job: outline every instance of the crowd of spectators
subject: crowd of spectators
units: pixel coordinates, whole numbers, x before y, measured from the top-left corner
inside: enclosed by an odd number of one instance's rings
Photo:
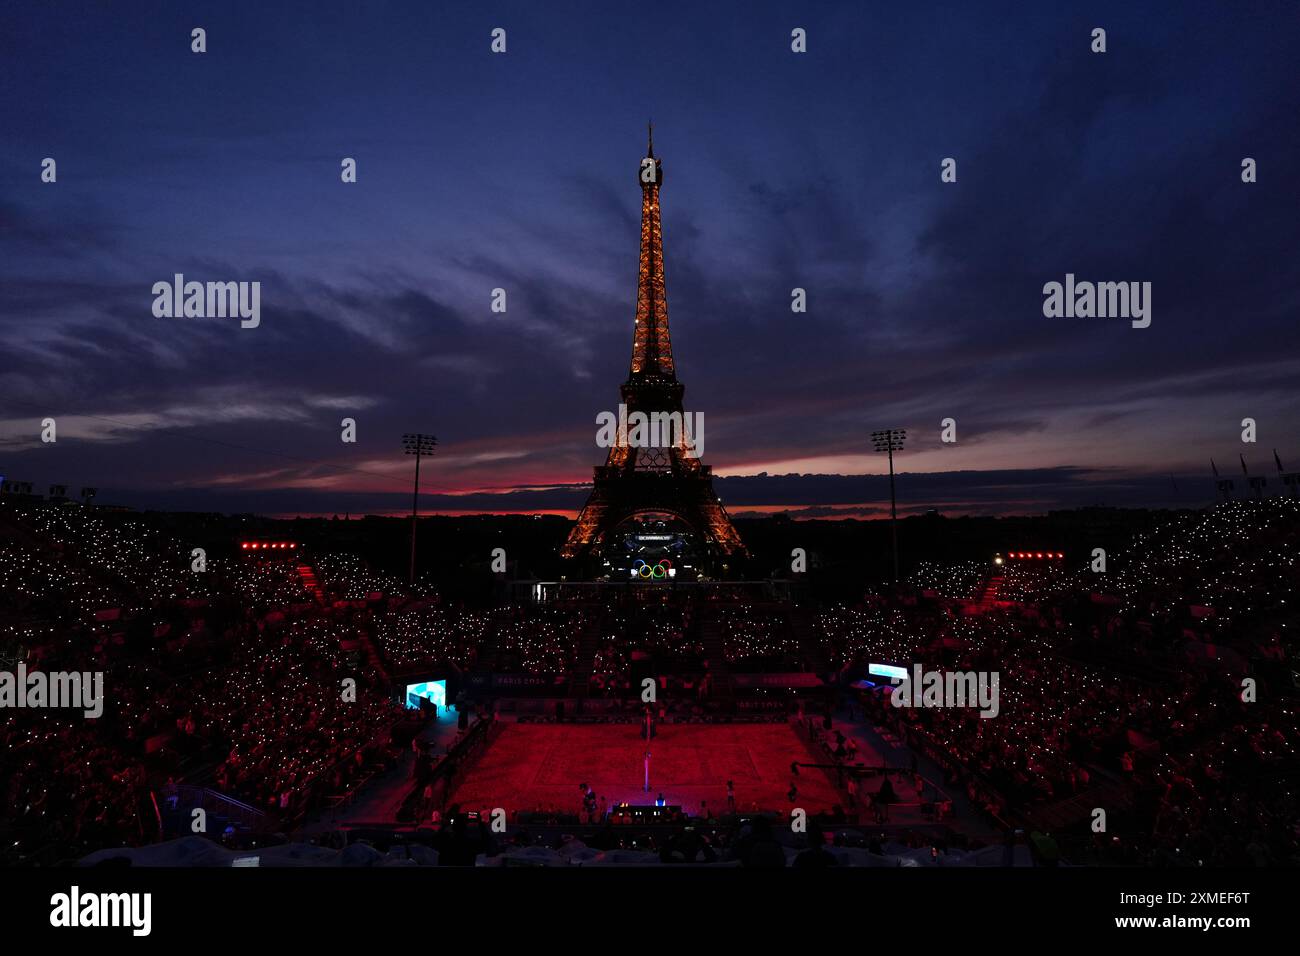
[[[945,598],[972,600],[979,597],[989,574],[988,561],[967,561],[950,563],[923,561],[908,576],[908,583],[919,591],[931,591]]]
[[[0,729],[0,794],[7,812],[0,814],[5,859],[47,859],[35,855],[156,839],[158,824],[151,799],[168,784],[185,782],[208,786],[280,818],[300,809],[314,795],[344,787],[361,773],[388,758],[390,732],[403,712],[343,648],[358,632],[349,615],[321,605],[304,591],[295,560],[217,558],[195,568],[189,546],[138,520],[101,517],[85,507],[16,507],[6,502],[0,517],[0,655],[4,668],[101,674],[104,696],[102,716],[87,719],[79,710],[19,709],[7,711]]]
[[[327,552],[312,555],[311,564],[322,586],[338,599],[347,600],[365,600],[379,594],[389,598],[398,598],[419,594],[419,588],[412,589],[407,583],[390,574],[377,571],[356,555],[337,552]]]
[[[489,614],[466,609],[428,605],[411,609],[402,609],[381,615],[373,624],[373,631],[377,644],[389,662],[399,671],[449,664],[466,669],[477,666],[481,649],[486,646],[493,621]]]
[[[136,517],[102,514],[91,508],[3,504],[0,514],[0,660],[5,666],[104,673],[105,709],[98,720],[41,710],[14,711],[0,728],[4,853],[24,859],[45,844],[85,847],[152,838],[148,797],[167,781],[206,784],[269,813],[295,814],[317,794],[341,790],[391,755],[390,733],[403,714],[357,646],[369,643],[395,672],[438,666],[561,675],[573,672],[582,646],[592,653],[596,695],[626,696],[638,657],[698,690],[711,646],[731,665],[817,671],[847,687],[876,662],[999,674],[999,716],[985,720],[975,708],[895,708],[885,687],[860,691],[871,719],[940,764],[948,780],[997,821],[1028,820],[1086,796],[1114,808],[1107,834],[1085,848],[1097,858],[1130,862],[1298,862],[1300,803],[1295,774],[1300,727],[1293,680],[1300,587],[1300,502],[1271,498],[1182,515],[1110,558],[1110,568],[1007,565],[997,605],[972,609],[982,589],[969,566],[923,568],[901,589],[865,595],[858,605],[820,608],[803,634],[789,608],[724,600],[718,593],[632,612],[587,605],[511,606],[488,612],[445,605],[346,555],[215,556],[196,572],[190,545]],[[307,564],[316,569],[318,585],[304,583]],[[354,696],[343,694],[344,679],[356,680]]]
[[[872,719],[936,759],[995,819],[1033,820],[1036,813],[1086,793],[1113,809],[1108,835],[1085,850],[1092,856],[1123,862],[1300,863],[1300,797],[1294,771],[1300,764],[1300,723],[1293,674],[1300,572],[1293,555],[1300,540],[1300,505],[1287,499],[1231,504],[1180,518],[1116,557],[1115,574],[1027,571],[1023,598],[973,615],[958,601],[913,596],[865,601],[862,607],[829,609],[817,618],[820,641],[828,659],[856,675],[877,662],[999,674],[999,717],[985,720],[972,708],[895,708],[888,701],[888,685],[863,693]]]
[[[726,660],[733,663],[742,662],[758,663],[766,660],[785,669],[799,669],[799,660],[803,655],[804,649],[795,635],[785,612],[781,609],[745,603],[718,610],[717,623],[722,631],[723,647]]]
[[[497,615],[493,637],[494,661],[498,670],[540,673],[565,673],[574,667],[580,635],[587,628],[591,627],[598,612],[594,610],[544,607],[533,609],[514,606]]]

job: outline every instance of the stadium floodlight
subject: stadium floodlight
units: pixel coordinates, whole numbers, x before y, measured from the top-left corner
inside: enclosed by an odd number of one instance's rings
[[[1290,489],[1290,493],[1292,497],[1297,497],[1300,490],[1300,472],[1286,472],[1275,448],[1273,452],[1278,473],[1284,485]]]
[[[1253,489],[1256,499],[1259,500],[1263,498],[1263,489],[1268,482],[1264,476],[1251,476],[1244,458],[1244,454],[1239,454],[1243,473],[1247,480],[1249,487]]]
[[[416,531],[418,520],[418,501],[420,461],[423,456],[432,456],[438,442],[435,436],[418,433],[408,433],[403,435],[402,442],[405,454],[416,456],[414,480],[410,548],[409,581],[414,585],[415,577],[416,545]]]
[[[893,577],[896,584],[899,579],[899,564],[897,532],[895,484],[895,475],[893,463],[894,452],[903,450],[906,437],[906,429],[890,429],[873,431],[871,436],[875,452],[887,452],[889,461],[891,509],[891,531],[893,566]]]
[[[1217,489],[1224,502],[1231,501],[1233,490],[1233,480],[1221,478],[1216,465],[1211,456],[1211,465]]]

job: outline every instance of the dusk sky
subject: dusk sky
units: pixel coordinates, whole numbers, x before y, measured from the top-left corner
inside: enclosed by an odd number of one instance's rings
[[[1198,505],[1214,497],[1208,461],[1240,479],[1239,452],[1255,473],[1300,468],[1300,18],[1295,2],[1112,4],[665,3],[93,4],[55,1],[0,9],[0,475],[37,484],[98,485],[103,503],[285,514],[409,509],[411,461],[400,453],[403,431],[434,432],[441,445],[422,482],[428,510],[577,510],[604,451],[595,444],[597,413],[616,408],[631,353],[639,227],[638,167],[650,118],[663,168],[664,249],[673,346],[687,410],[705,415],[705,458],[733,515],[783,509],[800,516],[873,514],[888,506],[884,458],[871,453],[872,429],[907,427],[898,493],[905,509],[1011,514],[1082,505]],[[177,273],[196,281],[261,281],[261,326],[249,330],[232,318],[155,318],[151,287]],[[1070,273],[1089,281],[1151,282],[1152,322],[1043,316],[1043,286]],[[791,313],[791,288],[807,289],[808,313]],[[191,28],[207,29],[207,53],[191,53]],[[1090,52],[1092,28],[1107,29],[1107,53]],[[340,182],[342,158],[356,158],[358,182]],[[940,442],[940,420],[957,420],[957,443]],[[341,442],[341,418],[357,420],[357,443]],[[940,182],[943,158],[957,159],[957,182]],[[490,52],[494,27],[507,30],[507,53]],[[1257,160],[1258,182],[1242,183],[1242,158]],[[791,52],[793,28],[806,29],[808,53]],[[57,160],[57,183],[41,182],[43,158]],[[1240,441],[1246,417],[1257,420],[1258,443]],[[57,442],[40,441],[44,418],[57,420]],[[507,290],[507,313],[490,311],[496,287]]]

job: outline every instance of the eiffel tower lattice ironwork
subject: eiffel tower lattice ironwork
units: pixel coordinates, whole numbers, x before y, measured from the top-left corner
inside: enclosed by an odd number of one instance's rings
[[[626,429],[620,429],[604,465],[595,468],[593,491],[561,550],[561,557],[580,558],[598,552],[610,531],[632,516],[656,511],[677,516],[699,536],[707,551],[706,559],[713,565],[747,555],[746,549],[712,486],[712,470],[693,455],[683,432],[678,442],[668,447],[651,447],[629,442]],[[683,415],[684,385],[677,380],[670,338],[665,287],[660,204],[662,161],[654,156],[651,130],[648,154],[641,168],[642,209],[638,285],[632,357],[627,380],[619,391],[629,419],[635,412]]]

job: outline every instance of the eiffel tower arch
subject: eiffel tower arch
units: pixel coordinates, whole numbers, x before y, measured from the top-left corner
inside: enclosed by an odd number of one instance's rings
[[[651,447],[629,440],[628,429],[620,428],[604,465],[595,468],[593,490],[560,552],[594,574],[608,574],[615,579],[629,575],[633,562],[664,561],[683,577],[720,576],[736,570],[748,553],[712,486],[712,470],[695,456],[683,432],[669,446]],[[684,384],[677,380],[671,344],[665,286],[659,193],[662,185],[662,161],[654,156],[652,134],[641,170],[642,207],[637,299],[630,370],[619,391],[629,419],[636,413],[683,415]]]

